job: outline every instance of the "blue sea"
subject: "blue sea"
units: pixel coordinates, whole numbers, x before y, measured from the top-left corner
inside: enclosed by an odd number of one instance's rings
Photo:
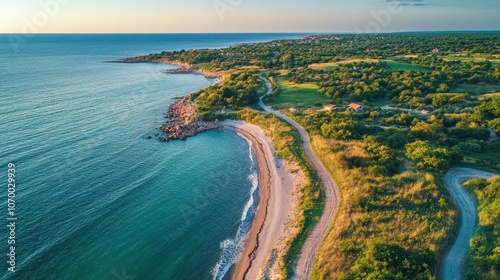
[[[4,34],[0,38],[0,223],[0,279],[215,279],[222,279],[240,251],[258,200],[257,179],[249,143],[234,132],[222,129],[207,132],[184,141],[162,142],[155,140],[169,105],[177,98],[215,83],[199,75],[167,75],[162,72],[174,66],[155,64],[119,64],[106,61],[164,51],[197,48],[220,48],[235,44],[298,37],[302,34],[164,34],[38,35],[27,38]],[[15,207],[11,216],[8,211],[8,163],[15,163]],[[7,226],[15,216],[15,272],[8,271],[10,247],[8,242],[13,233]]]

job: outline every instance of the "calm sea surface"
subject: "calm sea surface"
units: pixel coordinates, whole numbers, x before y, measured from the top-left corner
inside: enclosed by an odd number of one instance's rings
[[[169,104],[178,96],[182,96],[210,85],[214,82],[198,75],[168,75],[161,73],[172,66],[153,64],[112,64],[105,61],[168,50],[199,48],[218,48],[240,43],[299,37],[299,34],[185,34],[107,35],[38,35],[19,45],[14,35],[0,35],[0,226],[0,279],[220,279],[238,253],[252,216],[257,198],[255,169],[247,141],[228,130],[210,131],[184,141],[165,143],[147,138],[158,134]],[[15,230],[16,273],[8,272],[8,242],[7,165],[11,162],[16,165]]]

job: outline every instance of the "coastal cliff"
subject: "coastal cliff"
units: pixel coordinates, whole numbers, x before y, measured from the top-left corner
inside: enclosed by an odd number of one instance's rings
[[[189,102],[189,95],[178,100],[172,104],[170,106],[166,117],[170,119],[160,128],[165,132],[169,134],[167,136],[158,138],[158,140],[164,141],[168,141],[177,139],[184,140],[189,137],[193,136],[204,131],[218,128],[219,124],[217,120],[214,122],[205,122],[201,120],[199,113],[197,113],[193,103]]]

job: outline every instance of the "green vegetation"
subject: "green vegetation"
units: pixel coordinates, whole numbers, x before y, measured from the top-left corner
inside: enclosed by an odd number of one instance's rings
[[[419,171],[400,171],[406,166],[397,160],[400,156],[387,146],[379,144],[371,138],[361,141],[343,141],[314,136],[313,142],[315,151],[331,171],[341,189],[343,202],[336,220],[318,255],[313,279],[435,279],[438,256],[444,249],[454,225],[455,212],[445,190],[436,183],[436,179],[432,174]],[[405,143],[388,142],[400,145]]]
[[[290,127],[289,125],[271,114],[262,115],[256,111],[245,109],[228,115],[233,119],[243,120],[257,125],[264,129],[266,133],[272,140],[277,153],[281,158],[295,162],[303,170],[307,182],[301,191],[302,195],[299,208],[299,215],[297,218],[295,226],[298,230],[297,235],[291,237],[288,241],[288,250],[286,254],[282,256],[279,262],[282,268],[282,276],[286,279],[293,275],[293,264],[300,253],[304,243],[320,217],[323,209],[324,192],[323,187],[315,169],[310,164],[305,155],[302,145],[302,141],[298,132]]]
[[[280,88],[280,92],[279,96],[275,96],[268,99],[266,99],[266,104],[282,109],[293,107],[300,109],[314,108],[323,107],[321,106],[332,102],[322,94],[318,92],[318,86],[314,83],[303,83],[299,84],[291,82],[285,78],[278,78],[277,81],[278,87]]]
[[[390,103],[389,101],[379,100],[375,101],[370,102],[370,106],[373,107],[381,107],[389,105]]]
[[[473,63],[478,62],[483,62],[488,61],[493,65],[500,65],[500,58],[496,55],[478,54],[474,54],[472,57],[470,54],[466,53],[461,53],[463,54],[444,56],[443,58],[446,60],[452,61],[471,62]]]
[[[342,59],[334,62],[320,63],[316,63],[309,65],[310,68],[318,70],[331,70],[334,68],[344,64],[348,64],[362,62],[379,62],[379,60],[377,59],[373,59],[369,58],[365,59],[358,59],[355,58],[351,59]]]
[[[196,100],[196,109],[206,119],[213,119],[213,109],[216,108],[228,107],[233,109],[243,107],[247,105],[258,103],[258,91],[262,89],[262,84],[256,71],[242,71],[242,72],[227,74],[222,85],[217,85],[206,88],[191,96],[192,100]]]
[[[491,93],[500,92],[500,85],[496,85],[480,83],[478,84],[473,85],[467,84],[461,84],[456,86],[451,89],[452,92],[459,93],[469,93],[475,95],[479,95]]]
[[[266,99],[267,103],[285,111],[292,106],[300,110],[292,116],[307,129],[313,140],[314,149],[336,179],[342,193],[342,204],[335,222],[318,255],[314,273],[314,279],[435,279],[440,258],[456,228],[456,213],[446,190],[438,184],[441,175],[451,166],[470,165],[496,171],[500,169],[500,141],[490,138],[489,126],[498,133],[500,129],[500,88],[500,65],[494,62],[500,58],[500,32],[471,33],[352,34],[308,36],[297,40],[283,40],[234,46],[224,49],[165,52],[141,57],[148,60],[167,59],[196,64],[200,69],[226,74],[223,82],[191,96],[205,120],[235,118],[258,124],[268,131],[280,156],[299,162],[310,182],[302,191],[301,214],[298,218],[300,233],[290,240],[288,252],[280,260],[286,279],[292,276],[292,266],[308,233],[321,213],[323,195],[315,173],[305,159],[297,132],[274,117],[243,108],[249,105],[256,109],[257,96],[266,90],[257,75],[265,71],[276,94]],[[475,257],[470,257],[477,275],[497,276],[487,262]],[[324,111],[321,106],[331,102],[343,108],[353,102],[364,105],[364,112],[352,113],[343,109]],[[489,244],[477,247],[476,253],[486,248],[495,261],[497,248]],[[223,115],[218,114],[223,106],[239,111]],[[380,109],[389,104],[393,109]]]
[[[423,72],[430,71],[429,69],[416,65],[409,63],[393,61],[394,60],[383,60],[387,65],[391,71],[421,71]]]
[[[479,204],[479,224],[476,229],[475,234],[470,243],[471,247],[469,254],[469,258],[467,275],[468,279],[475,280],[492,280],[500,278],[500,226],[498,222],[500,219],[500,176],[490,180],[478,179],[473,179],[466,182],[465,186],[469,188],[476,196]]]

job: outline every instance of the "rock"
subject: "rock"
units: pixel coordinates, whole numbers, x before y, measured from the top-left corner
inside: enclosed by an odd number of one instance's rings
[[[199,133],[208,130],[218,128],[218,122],[202,122],[193,104],[188,100],[190,96],[187,96],[182,98],[170,105],[169,110],[166,116],[170,119],[160,128],[165,132],[170,134],[166,137],[161,138],[158,140],[166,141],[178,139],[184,140]]]

